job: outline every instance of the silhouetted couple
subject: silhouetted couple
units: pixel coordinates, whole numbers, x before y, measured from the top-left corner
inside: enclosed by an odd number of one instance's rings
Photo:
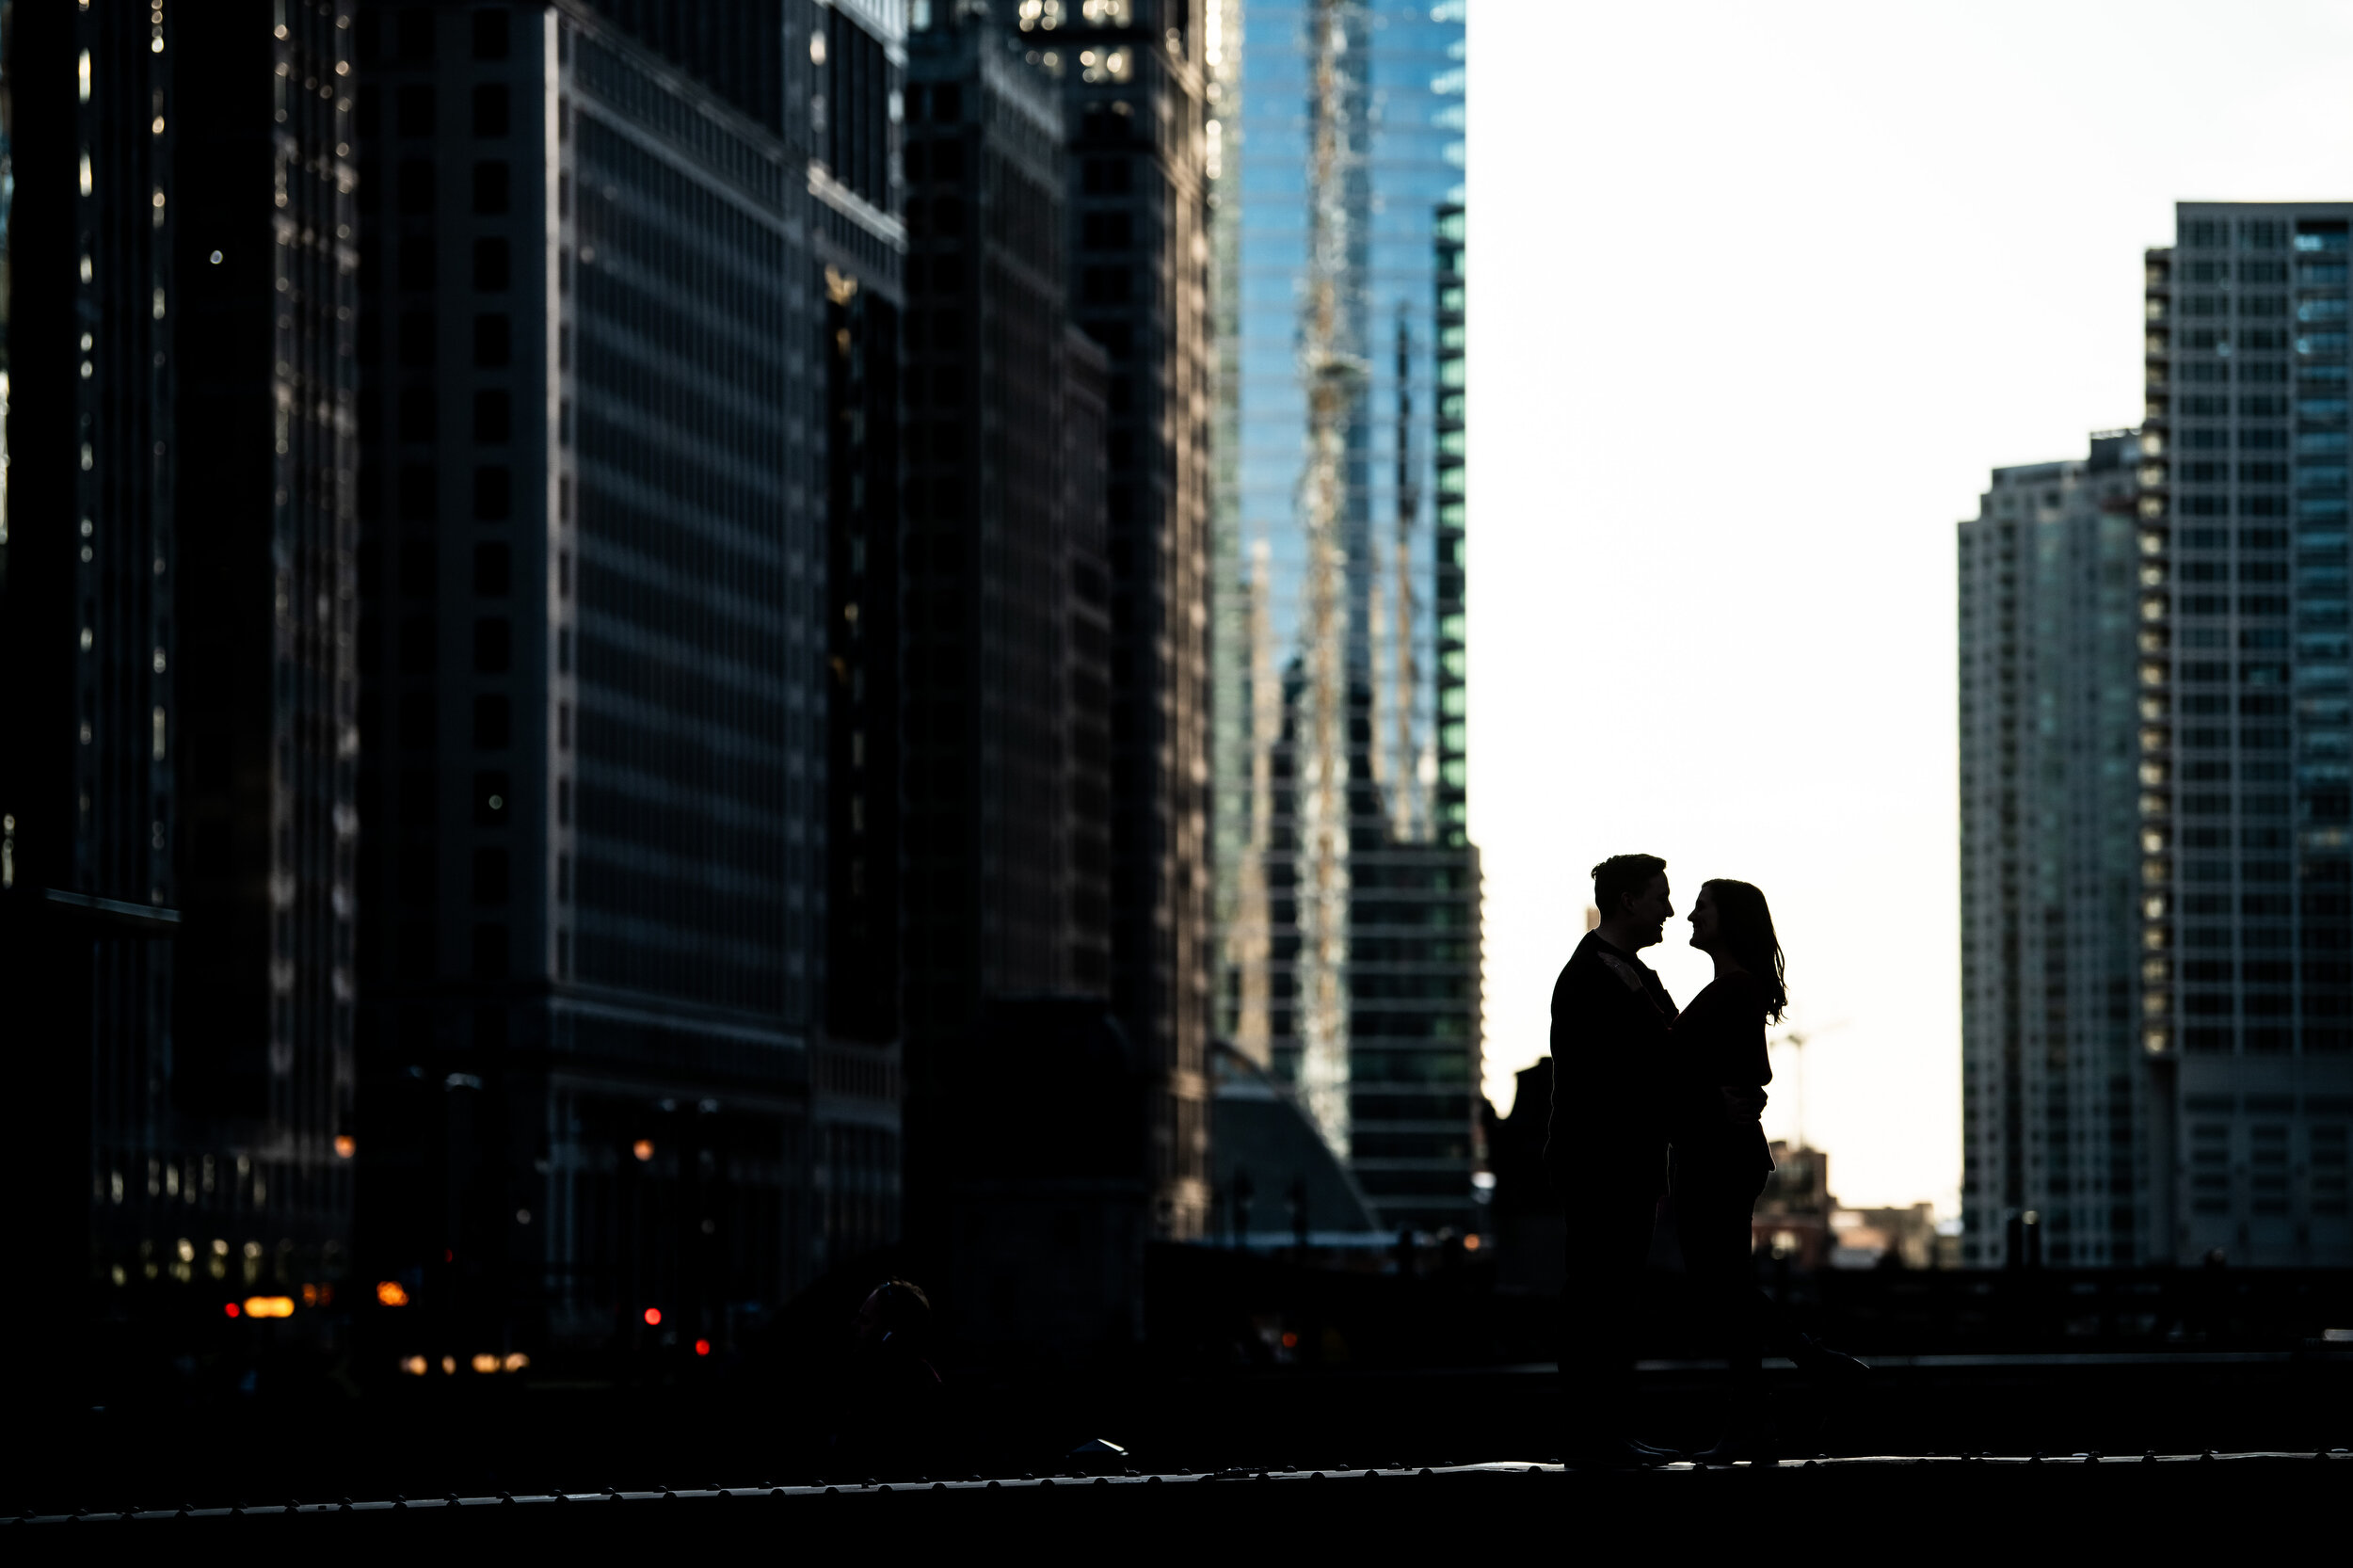
[[[1598,926],[1585,936],[1558,980],[1551,1002],[1554,1097],[1544,1161],[1568,1213],[1566,1306],[1561,1367],[1568,1401],[1570,1463],[1590,1465],[1653,1465],[1686,1456],[1638,1441],[1632,1430],[1634,1315],[1661,1199],[1672,1186],[1675,1229],[1688,1277],[1730,1360],[1732,1395],[1728,1430],[1714,1446],[1689,1457],[1713,1464],[1774,1458],[1761,1368],[1768,1338],[1814,1376],[1854,1377],[1865,1364],[1796,1333],[1755,1284],[1751,1258],[1753,1206],[1774,1167],[1759,1123],[1771,1076],[1765,1030],[1785,1008],[1785,962],[1763,893],[1750,883],[1707,881],[1690,912],[1691,945],[1714,959],[1715,979],[1680,1013],[1657,975],[1636,954],[1659,942],[1673,909],[1663,859],[1629,854],[1607,859],[1593,871]]]

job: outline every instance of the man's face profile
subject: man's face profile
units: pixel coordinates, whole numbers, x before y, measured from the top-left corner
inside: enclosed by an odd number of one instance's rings
[[[1638,893],[1625,897],[1617,924],[1630,939],[1632,947],[1637,950],[1659,943],[1662,939],[1664,923],[1673,913],[1668,877],[1662,872],[1653,876]]]

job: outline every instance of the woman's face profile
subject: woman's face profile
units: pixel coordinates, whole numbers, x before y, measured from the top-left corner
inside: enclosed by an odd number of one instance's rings
[[[1689,944],[1694,950],[1712,953],[1718,930],[1718,913],[1712,890],[1704,888],[1698,896],[1689,917],[1692,929]]]

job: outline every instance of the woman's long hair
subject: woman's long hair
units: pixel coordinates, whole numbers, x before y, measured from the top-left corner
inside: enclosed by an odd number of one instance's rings
[[[1704,884],[1703,891],[1711,892],[1715,900],[1720,945],[1729,956],[1763,983],[1767,990],[1767,1021],[1779,1021],[1787,1004],[1785,956],[1779,943],[1764,893],[1753,884],[1730,879],[1712,879]]]

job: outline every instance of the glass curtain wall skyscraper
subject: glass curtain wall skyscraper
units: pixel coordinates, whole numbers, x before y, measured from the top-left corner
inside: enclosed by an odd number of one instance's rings
[[[2137,434],[2094,435],[2088,458],[1995,470],[1977,518],[1960,525],[1958,540],[1964,1096],[1963,1263],[2132,1264],[2147,1231],[2149,1155],[2129,980],[2137,927],[2135,613]]]
[[[1292,1085],[1316,1128],[1352,1168],[1384,1225],[1475,1230],[1476,1089],[1480,1075],[1479,866],[1466,832],[1464,716],[1464,411],[1465,5],[1341,0],[1220,0],[1205,15],[1219,306],[1215,777],[1219,935],[1218,1027],[1241,1051]]]
[[[2347,1129],[2353,1122],[2353,728],[2347,599],[2347,272],[2353,203],[2180,204],[2175,246],[2148,255],[2144,454],[2139,474],[2140,1023],[2163,1144],[2155,1256],[2280,1266],[2353,1263],[2346,1185]]]

